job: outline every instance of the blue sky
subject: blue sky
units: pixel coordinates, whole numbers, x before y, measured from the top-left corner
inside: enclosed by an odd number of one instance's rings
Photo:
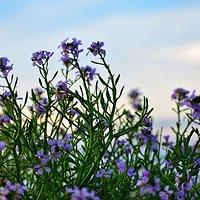
[[[82,40],[85,48],[93,41],[98,40],[104,41],[107,54],[108,60],[114,73],[121,74],[121,80],[120,84],[126,86],[124,96],[121,101],[123,103],[127,101],[126,94],[133,88],[138,87],[149,98],[150,106],[155,107],[154,115],[156,120],[163,122],[170,121],[174,116],[170,109],[173,105],[170,96],[174,88],[181,87],[191,90],[195,89],[200,93],[199,75],[200,73],[200,1],[176,0],[165,0],[161,1],[155,0],[56,0],[29,0],[11,1],[2,0],[0,3],[1,10],[0,15],[0,56],[7,56],[14,65],[14,73],[19,76],[19,87],[22,94],[27,90],[37,85],[38,72],[31,64],[30,59],[32,52],[43,49],[56,52],[52,62],[52,70],[58,70],[63,66],[59,61],[59,51],[57,47],[63,39],[76,37]],[[101,68],[96,70],[101,72]]]

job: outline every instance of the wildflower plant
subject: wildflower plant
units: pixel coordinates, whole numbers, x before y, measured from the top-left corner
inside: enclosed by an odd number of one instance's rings
[[[84,199],[160,199],[164,200],[173,199],[200,199],[200,183],[199,176],[200,162],[199,141],[200,97],[181,88],[175,89],[172,98],[177,106],[174,110],[177,116],[176,126],[172,130],[177,138],[175,142],[170,141],[169,135],[162,136],[162,133],[154,133],[153,122],[147,98],[141,97],[141,93],[136,88],[129,93],[130,102],[134,110],[128,110],[123,107],[117,107],[124,88],[118,91],[117,87],[120,77],[113,74],[106,60],[106,52],[103,42],[92,42],[85,53],[81,47],[83,42],[75,38],[70,41],[68,37],[58,47],[61,51],[61,61],[65,67],[62,71],[63,79],[57,80],[58,70],[51,78],[49,71],[51,70],[50,61],[55,53],[42,50],[33,53],[31,58],[33,66],[39,73],[39,87],[32,89],[30,94],[27,92],[23,100],[19,101],[17,88],[18,80],[11,72],[13,65],[9,65],[9,60],[5,57],[0,57],[0,65],[1,77],[4,82],[2,94],[0,96],[1,107],[0,126],[0,199]],[[81,54],[93,59],[90,64],[82,67],[80,60]],[[107,72],[107,81],[98,72],[101,67]],[[196,135],[196,141],[192,142],[193,135]]]

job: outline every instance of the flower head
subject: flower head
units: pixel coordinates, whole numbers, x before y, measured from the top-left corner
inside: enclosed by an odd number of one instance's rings
[[[43,98],[38,102],[36,104],[36,112],[40,115],[44,115],[46,113],[47,103],[47,98]]]
[[[59,46],[58,47],[58,48],[62,48],[61,56],[61,60],[62,60],[64,64],[68,64],[70,57],[71,54],[73,59],[77,59],[79,57],[79,53],[83,51],[83,49],[79,49],[79,46],[83,44],[82,43],[81,40],[77,40],[76,38],[72,38],[72,40],[73,41],[69,42],[68,41],[69,38],[68,38],[64,40],[63,40]]]
[[[54,53],[52,52],[45,51],[41,50],[43,51],[38,51],[32,54],[31,60],[33,61],[33,66],[40,65],[44,65]]]
[[[137,175],[134,168],[129,168],[127,171],[127,176],[132,177]]]
[[[4,57],[0,57],[0,71],[2,72],[3,76],[3,77],[7,77],[9,72],[13,69],[12,65],[8,65],[8,62],[11,62],[7,59],[9,58]]]
[[[56,98],[58,99],[62,99],[66,97],[67,96],[67,92],[69,88],[69,82],[67,81],[59,81],[56,86]]]
[[[112,169],[111,169],[107,171],[104,169],[102,169],[98,171],[96,175],[96,177],[99,177],[97,178],[101,177],[110,178],[110,177],[114,170]]]
[[[116,161],[116,165],[119,171],[120,172],[124,172],[126,169],[126,164],[124,163],[125,162],[119,159],[117,160]]]
[[[98,42],[93,42],[89,48],[88,47],[89,52],[88,53],[90,52],[95,56],[99,54],[103,55],[105,58],[106,52],[104,49],[101,48],[104,46],[104,42],[102,42],[96,41]]]
[[[175,90],[174,88],[173,95],[172,93],[171,98],[176,100],[176,99],[180,101],[188,97],[189,91],[182,88],[176,88]]]
[[[5,149],[6,145],[7,144],[3,141],[0,141],[0,150],[1,150]]]
[[[89,81],[92,81],[96,75],[97,75],[96,70],[95,68],[91,68],[90,66],[85,66],[87,67],[81,67],[82,72],[84,77]],[[81,76],[80,72],[76,72],[79,74],[76,76]]]
[[[159,195],[161,198],[161,200],[168,200],[170,195],[174,194],[173,193],[173,191],[171,190],[169,190],[169,185],[167,185],[164,187],[164,191],[160,191]]]
[[[75,186],[74,189],[70,188],[66,189],[67,194],[68,193],[72,193],[72,200],[99,200],[101,199],[97,196],[96,195],[94,191],[90,191],[86,188],[85,187],[81,188]]]

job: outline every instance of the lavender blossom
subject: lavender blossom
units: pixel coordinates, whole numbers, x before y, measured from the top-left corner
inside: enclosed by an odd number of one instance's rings
[[[83,75],[88,81],[92,81],[96,75],[97,75],[96,70],[95,68],[91,68],[90,66],[85,66],[87,67],[81,67],[81,68]],[[81,76],[80,72],[77,72],[78,75],[76,75],[80,77]]]
[[[6,90],[2,93],[2,96],[5,98],[9,98],[11,96],[11,92]]]
[[[105,58],[106,52],[104,49],[101,48],[104,46],[104,42],[99,42],[98,40],[97,42],[93,42],[89,48],[88,47],[89,52],[88,53],[90,52],[95,56],[99,54],[104,56]]]
[[[32,54],[31,60],[33,61],[33,66],[42,65],[44,65],[54,53],[52,52],[45,51],[41,50],[43,51],[38,51]]]
[[[10,123],[10,117],[8,116],[3,116],[5,117],[0,117],[0,127],[6,123]]]
[[[134,169],[135,168],[129,168],[127,171],[127,176],[132,177],[137,175],[137,174]]]
[[[72,42],[67,42],[69,38],[68,38],[64,40],[63,40],[59,46],[58,47],[58,48],[62,48],[61,56],[61,60],[62,60],[64,64],[68,64],[70,59],[70,55],[72,55],[73,59],[77,59],[79,57],[79,53],[83,51],[83,49],[79,49],[79,46],[83,44],[82,43],[81,40],[78,40],[75,38],[72,39]]]
[[[68,85],[69,87],[69,82],[67,81],[59,81],[56,86],[56,97],[59,101],[59,99],[63,99],[63,98],[67,97],[67,92],[69,89]]]
[[[0,141],[0,150],[2,150],[6,148],[6,143],[4,141]]]
[[[102,169],[98,171],[96,175],[96,177],[99,177],[97,178],[101,177],[110,178],[110,177],[114,170],[112,169],[111,169],[107,171],[104,169]]]
[[[94,191],[90,191],[86,188],[85,187],[81,188],[79,188],[75,186],[74,189],[70,188],[66,189],[67,194],[68,193],[72,193],[72,200],[99,200],[101,199],[97,196],[96,195]]]
[[[117,169],[118,167],[119,172],[124,172],[126,169],[126,164],[124,163],[125,162],[119,159],[115,161],[116,163]]]
[[[6,78],[7,77],[9,72],[14,68],[12,66],[14,65],[8,65],[8,62],[11,62],[7,59],[9,58],[4,57],[0,57],[0,70],[2,73],[4,78]]]
[[[172,163],[169,159],[169,161],[167,160],[162,161],[166,164],[167,168],[168,169],[172,169],[173,168],[173,164]]]
[[[177,88],[175,89],[174,89],[173,93],[171,97],[171,98],[176,100],[176,99],[180,101],[188,97],[189,91],[182,88]]]
[[[68,143],[72,140],[72,138],[71,134],[68,134],[63,140],[59,139],[60,140],[50,139],[48,142],[48,143],[50,147],[50,159],[54,162],[56,162],[59,157],[60,157],[63,150],[68,151],[72,150],[72,145]]]
[[[36,104],[36,112],[40,115],[44,115],[46,113],[47,103],[47,98],[43,98],[38,102]]]
[[[28,187],[24,185],[22,185],[19,183],[13,183],[9,180],[5,180],[5,182],[1,182],[1,186],[4,186],[0,188],[0,199],[3,200],[9,200],[11,196],[12,198],[13,199],[21,199],[24,194],[28,189]]]
[[[161,198],[161,200],[168,200],[171,194],[172,196],[173,192],[172,190],[169,190],[169,185],[167,185],[164,187],[164,191],[160,191],[159,195]]]
[[[196,161],[195,159],[194,165],[195,167],[199,167],[200,165],[200,159],[199,157]]]
[[[33,170],[38,172],[36,173],[39,175],[43,174],[44,170],[45,171],[49,173],[51,170],[51,168],[47,166],[46,165],[50,158],[50,155],[49,154],[45,155],[43,151],[44,150],[40,150],[40,152],[39,150],[35,156],[39,158],[40,162],[41,163],[35,164],[34,163]]]
[[[139,91],[140,90],[136,88],[134,89],[129,92],[128,96],[130,99],[131,104],[135,110],[140,111],[142,110],[142,105],[141,101],[142,102],[141,98],[141,94],[143,94]]]

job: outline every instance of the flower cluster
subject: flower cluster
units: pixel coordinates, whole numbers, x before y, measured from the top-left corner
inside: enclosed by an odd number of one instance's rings
[[[40,163],[34,164],[33,169],[33,170],[37,172],[38,175],[40,175],[44,173],[44,171],[48,172],[48,174],[51,170],[52,169],[48,166],[45,165],[48,163],[48,162],[50,158],[50,155],[49,154],[45,155],[43,151],[44,150],[40,150],[40,152],[39,150],[35,156],[39,159]]]
[[[68,151],[72,150],[72,146],[73,145],[69,144],[72,139],[72,137],[69,133],[69,135],[65,136],[63,140],[59,139],[60,140],[50,139],[48,142],[48,143],[50,147],[50,157],[53,162],[56,162],[57,160],[61,155],[61,151],[63,150]]]
[[[24,194],[24,192],[28,190],[28,187],[24,185],[22,185],[18,183],[13,183],[9,180],[7,180],[1,185],[0,186],[0,200],[16,200],[21,199]]]
[[[89,52],[90,52],[95,56],[99,54],[104,56],[105,58],[106,54],[106,51],[103,49],[101,48],[104,46],[104,42],[99,42],[98,40],[97,42],[93,42],[89,48],[88,47]]]
[[[200,96],[196,96],[195,93],[195,89],[189,97],[189,91],[182,88],[178,88],[176,89],[175,89],[173,94],[172,95],[172,99],[176,99],[180,101],[180,105],[182,106],[186,106],[192,110],[192,117],[194,118],[198,118],[199,120],[200,116]]]
[[[75,200],[99,200],[101,199],[97,196],[96,195],[94,191],[90,191],[86,188],[85,187],[81,188],[75,186],[74,189],[68,188],[67,191],[66,189],[67,193],[71,193],[72,194],[72,198],[70,199]]]
[[[38,66],[43,65],[48,62],[49,58],[54,54],[53,52],[43,51],[38,51],[32,54],[32,56],[31,61],[32,59],[33,65],[34,66]]]
[[[11,62],[7,59],[9,58],[3,57],[1,57],[0,60],[0,70],[2,73],[3,77],[7,77],[9,72],[13,69],[12,65],[8,65],[8,62]]]
[[[80,50],[81,41],[73,37],[72,41],[64,40],[59,47],[65,67],[62,71],[63,79],[57,79],[58,70],[51,77],[50,73],[49,60],[53,53],[46,51],[36,51],[32,56],[33,65],[37,67],[40,74],[39,83],[40,87],[31,90],[30,100],[34,103],[30,106],[31,114],[27,114],[26,110],[29,99],[28,92],[22,101],[18,101],[17,81],[13,75],[9,78],[9,72],[13,67],[8,65],[9,60],[4,57],[0,59],[0,70],[3,74],[3,92],[0,96],[0,126],[1,130],[0,139],[0,200],[27,199],[66,199],[79,200],[132,199],[193,200],[200,199],[199,187],[200,181],[200,156],[199,149],[200,139],[199,130],[200,108],[200,96],[181,88],[175,89],[171,97],[176,104],[175,112],[177,116],[177,122],[172,128],[175,138],[168,133],[163,136],[162,132],[153,130],[153,117],[151,113],[153,109],[149,109],[149,103],[147,98],[141,99],[141,92],[137,89],[132,90],[129,95],[132,110],[126,110],[124,106],[118,108],[118,101],[122,94],[123,88],[119,91],[117,86],[120,76],[113,75],[105,59],[106,52],[103,48],[104,42],[93,42],[87,51],[101,61],[92,61],[93,67],[83,66],[79,59]],[[108,75],[107,80],[96,72],[96,65],[104,67]],[[182,110],[182,106],[188,107]]]
[[[79,49],[79,46],[83,44],[82,43],[81,40],[77,40],[76,38],[73,38],[71,42],[68,42],[69,37],[68,39],[67,37],[67,39],[63,40],[59,46],[57,47],[60,48],[61,46],[62,50],[61,55],[61,60],[62,60],[64,64],[68,64],[70,59],[70,56],[71,54],[73,59],[77,59],[79,57],[79,53],[83,51],[83,49]]]
[[[81,71],[83,72],[81,72],[85,78],[86,78],[88,82],[92,81],[96,75],[97,75],[96,70],[95,68],[91,68],[90,66],[85,66],[87,67],[81,67]],[[79,71],[77,73],[78,75],[76,76],[80,77],[81,75]]]
[[[5,123],[10,123],[10,117],[8,116],[3,116],[5,117],[0,117],[0,127]]]
[[[141,94],[143,94],[139,91],[140,90],[136,88],[136,89],[131,90],[128,95],[128,96],[130,100],[131,104],[135,110],[140,111],[142,110],[142,105]]]
[[[98,171],[96,175],[96,177],[99,177],[97,178],[101,177],[110,178],[110,177],[114,170],[112,169],[111,169],[107,171],[104,169],[102,169]]]
[[[182,88],[177,88],[175,89],[174,90],[172,96],[171,94],[172,99],[180,101],[188,97],[189,91]]]
[[[138,186],[140,190],[140,194],[142,195],[146,194],[150,194],[154,196],[156,195],[156,193],[160,191],[160,179],[158,178],[154,178],[153,182],[151,184],[150,179],[150,172],[148,170],[144,169],[142,169],[142,175],[138,181],[137,182],[137,186]]]
[[[69,87],[69,82],[67,81],[59,81],[56,86],[56,98],[58,99],[62,99],[67,97],[67,92],[69,88],[68,85]]]
[[[3,141],[0,141],[0,150],[1,150],[5,149],[6,145],[7,144]]]

